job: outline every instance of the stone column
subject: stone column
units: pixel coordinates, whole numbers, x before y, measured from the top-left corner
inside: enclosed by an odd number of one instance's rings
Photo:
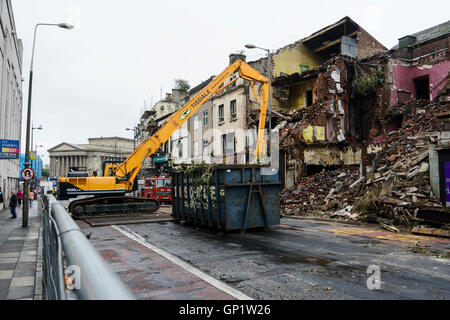
[[[56,159],[57,159],[56,170],[56,175],[59,176],[60,176],[61,170],[62,161],[60,156],[57,156]]]

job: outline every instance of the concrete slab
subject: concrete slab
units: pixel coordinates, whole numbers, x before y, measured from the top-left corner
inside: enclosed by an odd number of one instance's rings
[[[10,286],[11,280],[12,279],[0,279],[0,300],[4,300],[6,297]]]
[[[13,277],[10,286],[11,288],[16,287],[33,286],[34,288],[34,276],[27,276],[23,277]]]
[[[4,264],[17,263],[18,259],[19,258],[0,258],[0,264]]]
[[[36,266],[35,262],[21,262],[19,263],[18,263],[14,271],[14,277],[27,277],[34,276],[36,272]]]
[[[5,270],[14,270],[16,265],[16,263],[7,263],[3,264],[0,264],[0,270],[4,271]]]
[[[9,252],[5,253],[0,253],[0,258],[18,258],[20,256],[20,252]]]
[[[10,287],[10,288],[6,297],[6,300],[16,300],[20,299],[31,298],[32,299],[34,291],[34,286],[22,286],[20,287]]]
[[[1,271],[0,269],[0,279],[11,279],[13,276],[14,270],[5,270]]]
[[[37,252],[36,250],[29,250],[25,251],[26,250],[22,251],[20,255],[21,257],[24,256],[34,256],[38,253]]]
[[[20,257],[18,262],[20,263],[23,262],[34,262],[36,261],[36,257],[26,256],[22,256],[24,257]]]

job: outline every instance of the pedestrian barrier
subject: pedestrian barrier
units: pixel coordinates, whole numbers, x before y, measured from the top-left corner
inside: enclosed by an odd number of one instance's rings
[[[44,228],[43,233],[43,275],[44,297],[49,300],[70,300],[74,299],[85,300],[131,300],[135,299],[112,270],[108,266],[61,204],[56,201],[55,197],[43,190],[42,197],[44,205],[43,216]]]
[[[59,232],[56,223],[49,213],[49,202],[47,197],[42,191],[41,198],[44,204],[43,213],[43,271],[44,293],[45,300],[66,300],[66,295],[64,285],[64,280],[61,242],[59,236],[58,238]]]

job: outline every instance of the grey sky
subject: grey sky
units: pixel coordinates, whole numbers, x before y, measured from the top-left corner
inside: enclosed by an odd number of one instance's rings
[[[24,44],[23,86],[25,111],[28,92],[28,77],[34,24],[41,22],[74,22],[78,27],[70,31],[52,27],[39,27],[35,57],[33,88],[33,124],[45,127],[42,131],[35,130],[34,141],[45,146],[38,151],[46,150],[62,142],[87,143],[87,137],[118,136],[132,138],[132,132],[124,129],[137,123],[140,111],[146,99],[148,105],[159,100],[162,86],[163,94],[171,89],[175,78],[187,79],[193,87],[211,75],[221,72],[228,62],[228,54],[244,49],[246,42],[274,50],[300,39],[348,15],[388,48],[393,47],[401,37],[449,20],[450,2],[445,0],[431,1],[395,1],[391,0],[361,1],[272,1],[264,0],[252,1],[232,0],[222,1],[66,0],[12,0],[17,31]],[[264,52],[256,50],[245,50],[248,60],[254,60],[264,56]],[[23,129],[27,122],[24,111]],[[44,161],[48,163],[48,155],[46,151]]]

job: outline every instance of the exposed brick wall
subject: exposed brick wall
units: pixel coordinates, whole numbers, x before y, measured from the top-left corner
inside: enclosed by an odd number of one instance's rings
[[[363,29],[361,28],[358,32],[357,36],[358,44],[358,54],[357,58],[360,59],[364,59],[368,57],[370,57],[387,50],[387,48],[385,47],[373,37]]]

